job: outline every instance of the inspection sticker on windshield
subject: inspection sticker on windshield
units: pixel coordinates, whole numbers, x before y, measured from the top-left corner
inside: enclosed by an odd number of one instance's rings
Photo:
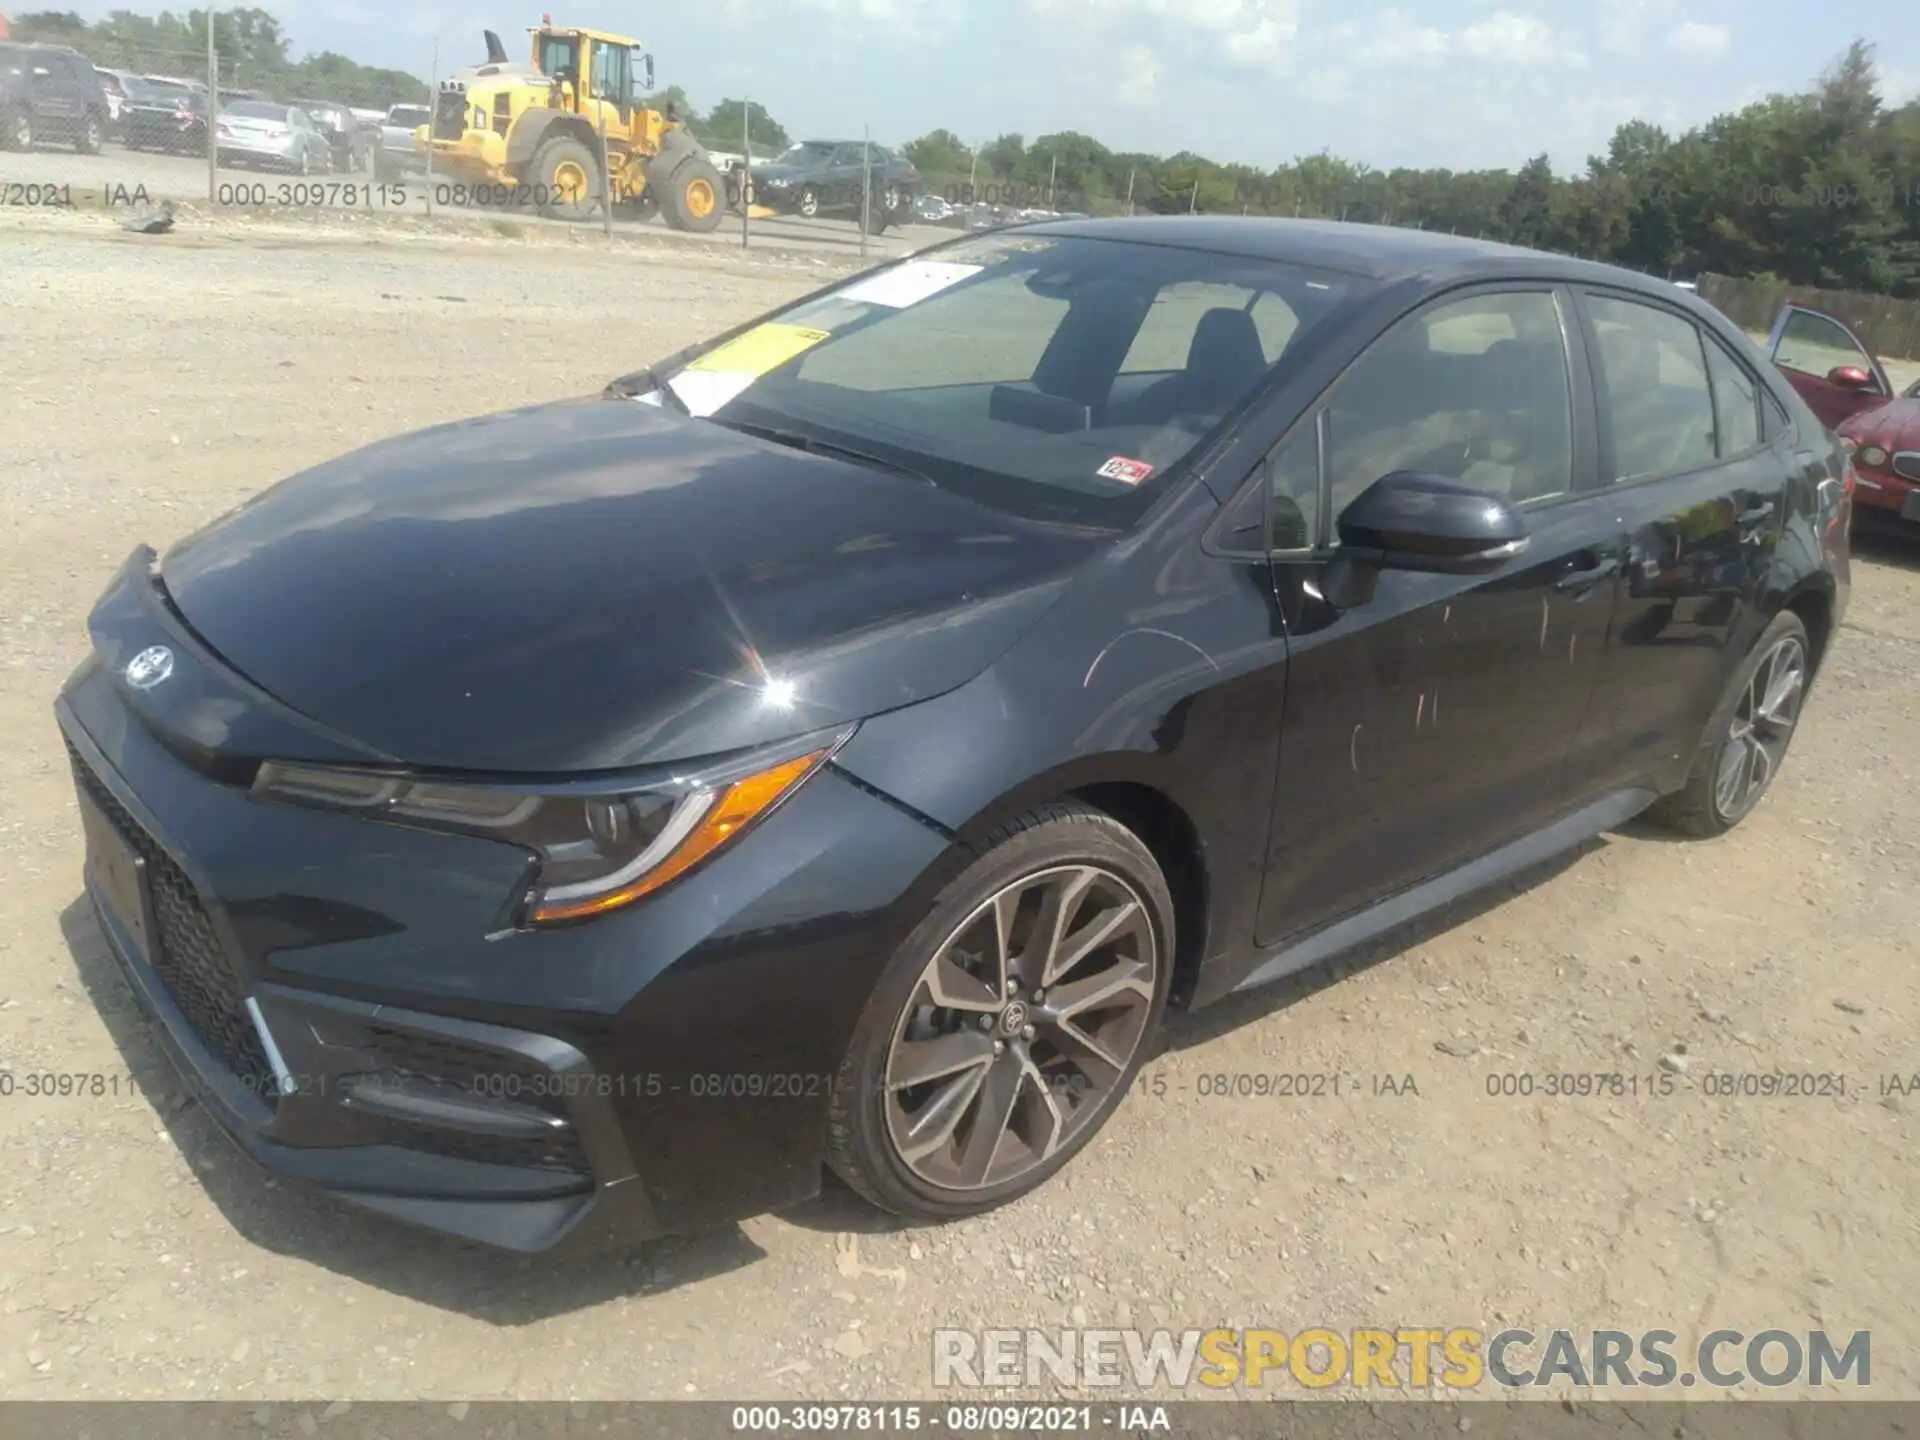
[[[1128,457],[1114,456],[1107,461],[1095,472],[1099,477],[1117,481],[1130,485],[1137,485],[1145,481],[1157,469],[1154,465]]]
[[[840,291],[835,298],[900,308],[912,306],[981,271],[982,266],[930,260],[908,262],[892,267]]]

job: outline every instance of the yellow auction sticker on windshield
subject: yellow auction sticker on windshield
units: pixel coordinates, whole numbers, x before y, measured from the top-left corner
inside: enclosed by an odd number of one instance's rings
[[[829,331],[781,323],[765,323],[710,351],[689,364],[687,370],[757,377],[763,375],[828,338]]]

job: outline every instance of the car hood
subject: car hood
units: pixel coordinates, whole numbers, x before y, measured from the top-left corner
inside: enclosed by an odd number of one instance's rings
[[[289,478],[177,545],[162,559],[161,580],[186,623],[229,664],[287,706],[398,761],[446,769],[527,774],[609,769],[703,756],[788,738],[926,699],[974,678],[1037,619],[1107,534],[1015,519],[907,477],[793,450],[628,399],[590,399],[522,409],[398,437]]]
[[[1847,417],[1838,428],[1839,433],[1863,446],[1878,445],[1890,451],[1920,449],[1920,397],[1897,397]]]

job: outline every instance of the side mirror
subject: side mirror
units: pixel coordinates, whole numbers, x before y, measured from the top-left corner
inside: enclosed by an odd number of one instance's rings
[[[1826,377],[1828,382],[1839,388],[1858,393],[1870,392],[1878,388],[1871,373],[1863,367],[1851,365],[1841,365],[1829,371]]]
[[[1383,569],[1449,574],[1470,574],[1490,571],[1526,551],[1529,541],[1524,519],[1506,500],[1437,475],[1403,470],[1381,478],[1360,495],[1338,518],[1341,547],[1354,561]]]
[[[642,56],[643,73],[643,89],[650,92],[654,89],[655,82],[654,60],[650,53]]]

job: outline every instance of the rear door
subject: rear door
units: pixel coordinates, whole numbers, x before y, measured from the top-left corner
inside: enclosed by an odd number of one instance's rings
[[[1782,531],[1786,490],[1795,470],[1789,428],[1769,416],[1765,387],[1744,361],[1682,310],[1637,294],[1588,289],[1579,298],[1599,396],[1603,464],[1628,537],[1627,567],[1616,603],[1616,622],[1594,710],[1574,763],[1595,787],[1678,785],[1731,670],[1757,632],[1760,603]]]
[[[1871,352],[1845,324],[1828,314],[1789,304],[1778,314],[1769,338],[1768,354],[1828,429],[1835,429],[1850,415],[1883,402],[1895,393],[1885,372]]]

